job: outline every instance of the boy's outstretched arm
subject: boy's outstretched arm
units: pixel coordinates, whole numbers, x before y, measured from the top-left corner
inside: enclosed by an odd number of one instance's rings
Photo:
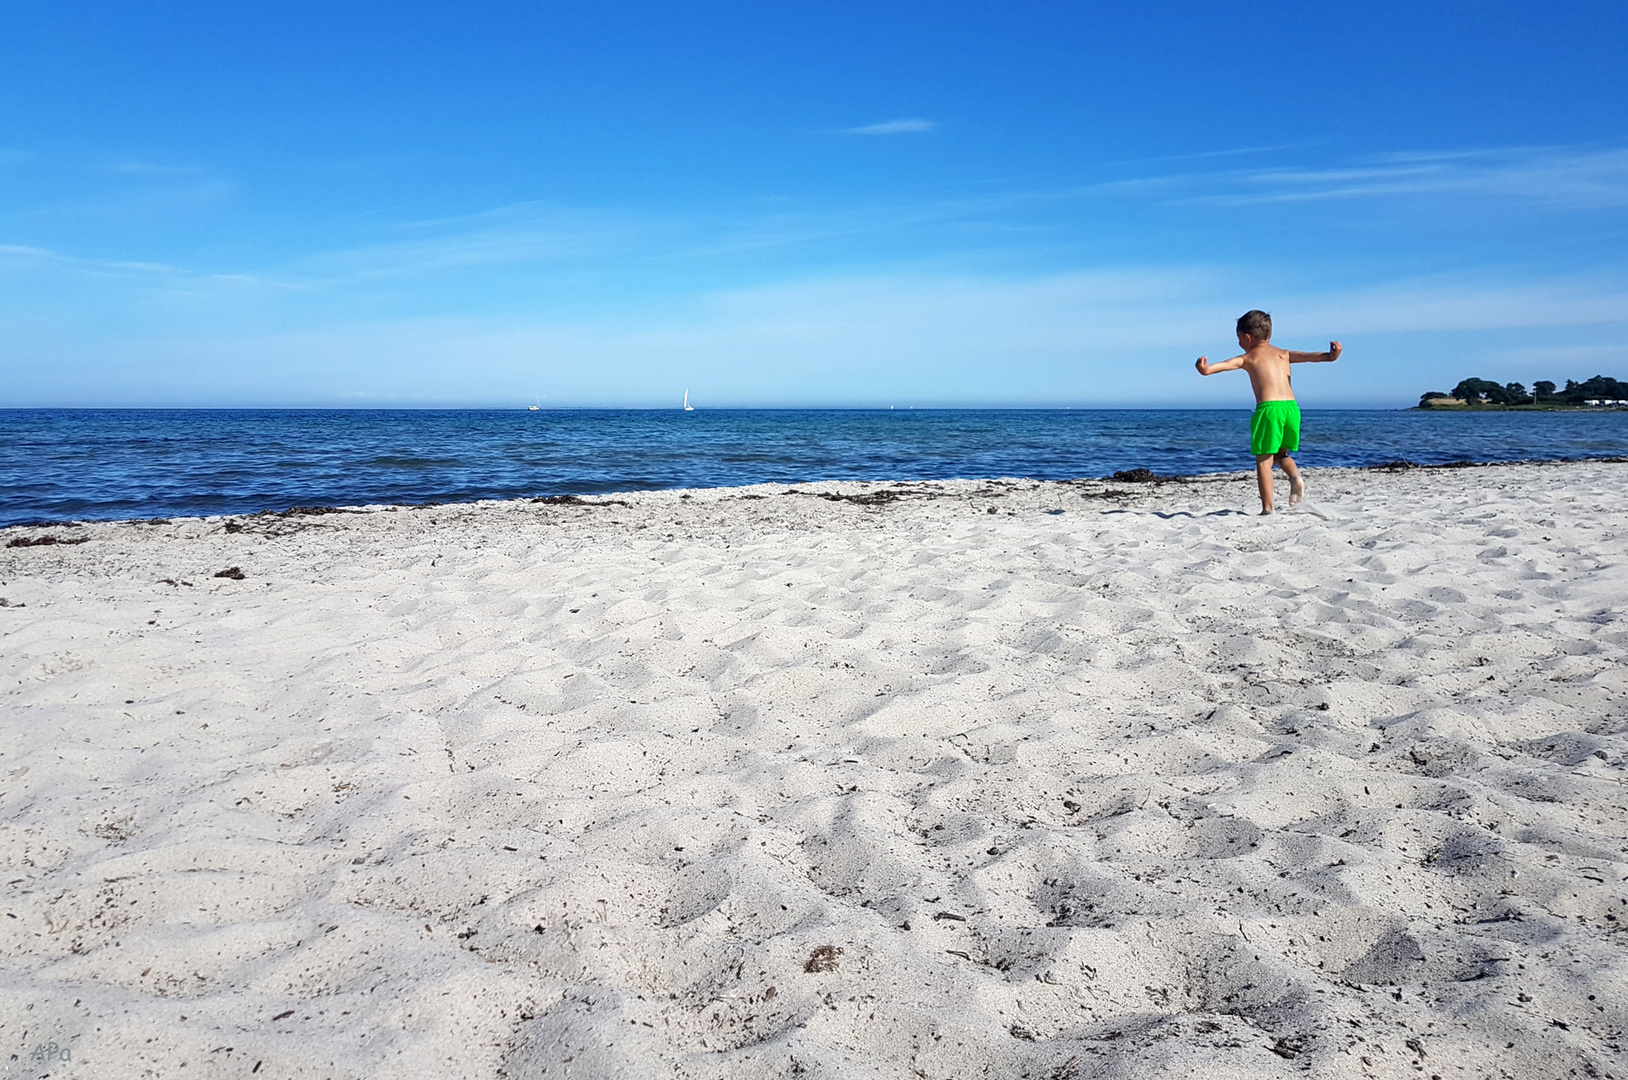
[[[1211,363],[1207,360],[1207,356],[1201,356],[1195,363],[1197,371],[1204,376],[1227,370],[1236,370],[1242,367],[1245,358],[1242,354],[1221,362]]]
[[[1340,341],[1331,341],[1329,350],[1325,352],[1304,352],[1289,350],[1289,358],[1291,363],[1315,362],[1332,362],[1338,359],[1343,349]]]

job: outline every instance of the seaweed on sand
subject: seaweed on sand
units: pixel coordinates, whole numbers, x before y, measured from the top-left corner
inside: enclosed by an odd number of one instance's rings
[[[11,548],[19,548],[56,545],[76,545],[88,542],[89,537],[66,538],[51,535],[44,535],[36,537],[17,537],[7,542],[6,547]]]

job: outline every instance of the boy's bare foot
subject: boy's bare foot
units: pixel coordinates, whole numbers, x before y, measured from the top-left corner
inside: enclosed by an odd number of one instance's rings
[[[1273,514],[1273,510],[1269,509],[1263,509],[1258,516],[1270,516]]]
[[[1298,478],[1292,480],[1289,504],[1292,507],[1297,505],[1303,500],[1305,489],[1304,481]]]

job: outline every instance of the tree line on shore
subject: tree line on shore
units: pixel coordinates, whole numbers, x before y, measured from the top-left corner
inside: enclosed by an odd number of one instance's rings
[[[1513,382],[1504,384],[1478,378],[1465,378],[1450,392],[1428,391],[1421,395],[1419,408],[1433,408],[1432,399],[1461,401],[1467,405],[1517,406],[1522,405],[1583,405],[1590,401],[1603,400],[1617,401],[1628,400],[1628,384],[1609,377],[1597,375],[1583,382],[1567,379],[1564,388],[1557,388],[1554,382],[1541,380],[1534,383],[1530,393],[1522,383]]]

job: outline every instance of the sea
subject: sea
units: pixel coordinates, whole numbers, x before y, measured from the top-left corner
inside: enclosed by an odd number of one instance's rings
[[[448,503],[490,499],[775,483],[1013,477],[1044,479],[1097,478],[1128,470],[1183,475],[1249,470],[1247,410],[159,410],[68,410],[0,410],[0,526],[49,522],[254,513],[300,506]],[[1628,411],[1466,412],[1306,410],[1299,463],[1312,467],[1628,457]]]

